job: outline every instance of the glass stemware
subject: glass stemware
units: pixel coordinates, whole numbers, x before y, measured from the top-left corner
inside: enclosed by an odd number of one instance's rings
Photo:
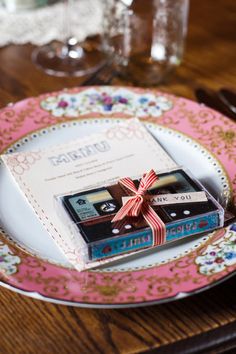
[[[110,15],[107,16],[108,20],[108,26],[110,47],[115,49],[116,60],[120,65],[120,72],[124,78],[130,80],[137,85],[148,86],[157,85],[166,80],[170,75],[180,64],[183,56],[184,46],[184,42],[187,32],[188,11],[189,7],[189,0],[150,0],[146,1],[142,0],[118,0],[111,2]]]
[[[54,41],[49,44],[41,46],[35,49],[32,54],[32,60],[37,66],[50,75],[61,76],[82,76],[93,73],[105,64],[107,56],[104,49],[102,36],[96,36],[96,40],[87,37],[82,43],[77,40],[77,38],[73,36],[71,29],[71,24],[70,22],[76,1],[74,0],[63,0],[64,4],[63,14],[64,20],[63,28],[65,40],[64,42]],[[78,26],[79,24],[79,17],[78,19]]]

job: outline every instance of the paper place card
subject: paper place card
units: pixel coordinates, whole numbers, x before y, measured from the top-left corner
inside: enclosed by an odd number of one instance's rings
[[[101,133],[95,134],[51,148],[43,150],[21,152],[0,156],[9,170],[15,181],[35,212],[40,221],[68,259],[78,270],[85,269],[81,264],[77,250],[80,242],[70,233],[58,214],[55,207],[55,196],[96,187],[108,185],[125,176],[135,177],[157,167],[161,171],[176,168],[176,164],[142,124],[136,119],[130,119],[109,128]]]

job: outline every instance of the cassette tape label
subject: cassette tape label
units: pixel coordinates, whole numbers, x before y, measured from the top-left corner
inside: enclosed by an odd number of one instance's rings
[[[80,220],[86,220],[93,217],[99,216],[99,215],[93,204],[89,202],[86,196],[85,194],[85,196],[73,197],[72,196],[69,200],[69,202],[76,213]]]
[[[117,211],[119,206],[115,200],[112,197],[108,190],[104,188],[97,191],[88,192],[84,193],[79,193],[75,195],[69,196],[67,197],[66,202],[69,210],[73,217],[75,222],[85,221],[89,219],[111,214]]]

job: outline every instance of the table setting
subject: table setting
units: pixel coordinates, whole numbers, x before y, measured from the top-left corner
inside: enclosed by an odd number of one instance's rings
[[[200,3],[195,0],[151,1],[145,4],[139,0],[98,0],[32,1],[3,1],[0,9],[1,27],[0,49],[1,95],[0,122],[0,280],[1,322],[4,329],[3,352],[48,353],[186,353],[234,353],[236,346],[235,328],[236,210],[236,112],[234,24],[236,8],[233,0]],[[150,192],[161,179],[168,181],[156,192]],[[176,195],[175,201],[164,204],[163,200]],[[150,194],[159,200],[157,205],[150,198]],[[185,196],[195,201],[178,201]]]

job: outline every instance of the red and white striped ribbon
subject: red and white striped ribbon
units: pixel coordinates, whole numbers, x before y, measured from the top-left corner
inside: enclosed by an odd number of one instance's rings
[[[131,196],[120,209],[112,220],[114,222],[122,219],[126,216],[136,217],[141,214],[151,228],[153,236],[153,245],[160,245],[164,243],[166,238],[166,230],[165,225],[163,222],[153,209],[149,203],[149,201],[145,199],[145,195],[148,189],[159,179],[153,170],[152,170],[143,176],[137,189],[134,183],[131,179],[127,177],[119,180],[120,185],[121,184],[133,193],[134,193],[134,196]]]

